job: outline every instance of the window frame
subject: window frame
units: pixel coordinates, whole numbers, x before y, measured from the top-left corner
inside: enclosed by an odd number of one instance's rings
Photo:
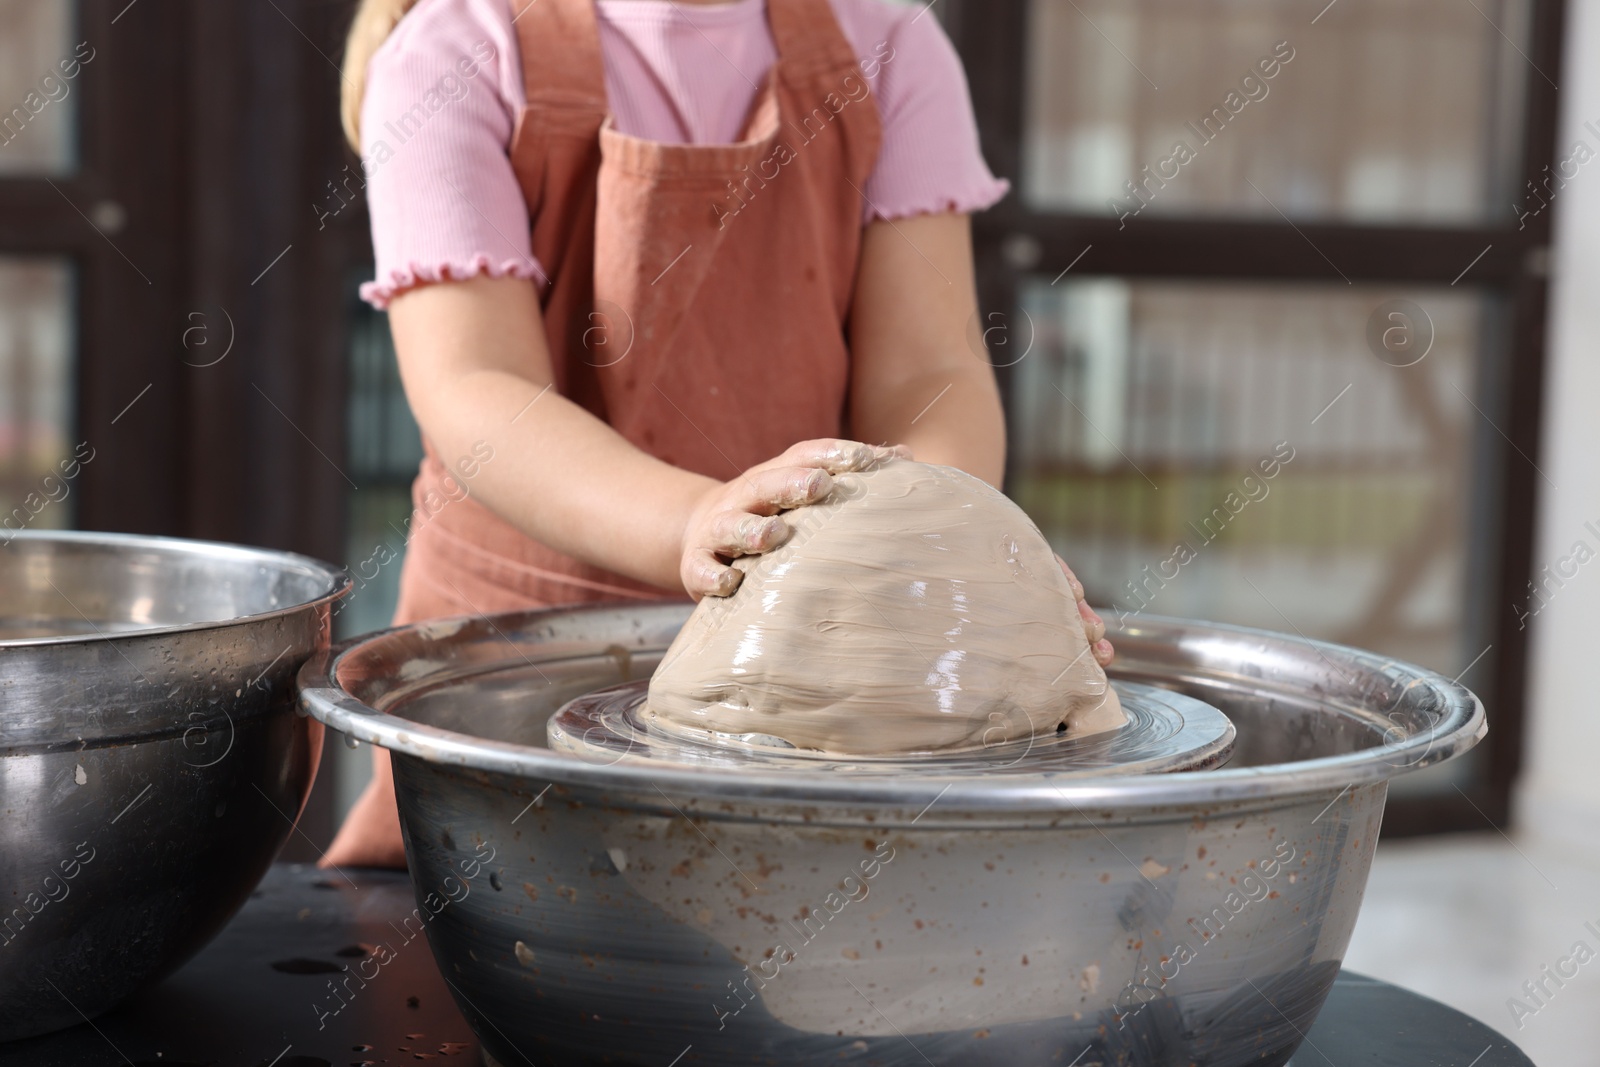
[[[0,177],[0,254],[66,256],[77,270],[74,433],[97,449],[75,484],[75,527],[247,543],[341,561],[345,554],[346,278],[371,255],[365,210],[344,212],[324,225],[317,215],[329,182],[355,161],[339,130],[340,73],[335,59],[354,10],[351,2],[184,3],[167,0],[78,0],[78,37],[97,49],[73,91],[79,94],[77,171],[67,175]],[[312,860],[334,831],[331,776],[326,775],[303,812],[284,859]],[[115,232],[99,233],[88,219],[103,202],[119,206],[127,223]]]
[[[88,441],[96,455],[76,481],[76,527],[165,533],[186,502],[181,478],[169,477],[181,463],[184,396],[180,362],[157,354],[180,334],[170,330],[182,269],[182,250],[169,236],[178,231],[181,215],[180,154],[172,148],[181,138],[180,35],[172,5],[153,5],[143,26],[117,24],[114,0],[79,0],[74,39],[89,41],[97,53],[77,77],[77,169],[64,175],[0,176],[0,255],[64,257],[75,271],[72,441]],[[89,221],[107,210],[125,218],[125,225],[105,232]],[[137,169],[117,165],[124,159],[138,159]]]

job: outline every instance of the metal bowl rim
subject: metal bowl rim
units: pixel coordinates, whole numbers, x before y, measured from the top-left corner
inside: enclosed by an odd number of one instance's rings
[[[225,542],[166,536],[85,531],[42,531],[25,530],[17,532],[9,539],[45,543],[55,542],[112,547],[127,546],[167,552],[177,551],[227,558],[250,559],[303,573],[323,581],[325,590],[311,599],[261,612],[220,620],[174,624],[103,633],[0,639],[0,650],[81,644],[156,637],[256,623],[300,612],[307,608],[341,599],[353,589],[353,581],[343,569],[304,554]]]
[[[939,776],[866,780],[802,774],[764,775],[737,771],[591,763],[547,749],[477,737],[406,719],[373,708],[338,687],[337,672],[342,659],[392,635],[438,627],[447,620],[437,619],[363,635],[312,656],[299,672],[301,710],[353,738],[426,762],[544,782],[629,789],[635,793],[675,793],[721,800],[770,801],[921,808],[938,802],[942,810],[987,811],[1038,811],[1080,806],[1209,804],[1257,798],[1321,793],[1384,780],[1452,758],[1474,746],[1488,732],[1483,705],[1469,689],[1439,674],[1347,646],[1297,639],[1319,654],[1382,661],[1437,691],[1444,706],[1438,722],[1430,731],[1356,752],[1295,762],[1155,775],[1104,774],[998,776],[992,779]],[[1286,636],[1246,627],[1147,615],[1141,623],[1203,629],[1213,635],[1284,641]],[[574,607],[502,613],[494,618],[521,620],[518,625],[574,611]]]

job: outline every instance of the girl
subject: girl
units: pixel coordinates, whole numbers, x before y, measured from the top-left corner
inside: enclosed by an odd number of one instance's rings
[[[1005,195],[981,159],[961,65],[934,17],[921,7],[857,0],[362,0],[347,48],[344,120],[366,170],[378,274],[362,295],[389,313],[403,385],[426,443],[396,622],[607,599],[730,594],[741,576],[727,562],[780,545],[789,529],[781,513],[825,496],[834,474],[864,467],[898,448],[998,483],[1004,468],[1004,424],[991,367],[968,340],[976,309],[968,215]],[[374,777],[327,854],[325,864],[405,865],[386,752],[374,751]],[[1108,663],[1112,651],[1073,579],[1096,658]]]

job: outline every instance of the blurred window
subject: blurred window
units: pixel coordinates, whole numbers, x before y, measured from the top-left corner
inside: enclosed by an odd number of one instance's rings
[[[69,262],[58,258],[0,256],[0,524],[5,530],[70,528],[75,506],[71,480],[64,478],[74,451],[75,323],[74,272]]]
[[[1411,367],[1392,366],[1375,359],[1357,325],[1396,291],[1377,287],[1082,280],[1057,284],[1036,277],[1024,284],[1021,303],[1036,331],[1032,352],[1013,368],[1014,495],[1069,558],[1096,600],[1126,619],[1143,613],[1212,618],[1372,647],[1453,675],[1483,650],[1474,613],[1485,578],[1472,472],[1493,427],[1474,405],[1485,355],[1500,357],[1505,313],[1498,302],[1471,292],[1411,289],[1399,296],[1426,310],[1416,328],[1427,354]]]
[[[1526,0],[1335,0],[1312,25],[1307,4],[1267,0],[1031,0],[1023,185],[1028,202],[1040,209],[1104,212],[1110,200],[1132,202],[1130,184],[1143,187],[1150,214],[1270,217],[1433,224],[1481,222],[1504,211],[1516,194],[1531,6]],[[1190,160],[1172,158],[1180,143],[1195,154]]]
[[[0,176],[57,175],[73,172],[77,163],[78,78],[82,70],[81,58],[92,53],[78,51],[76,4],[61,0],[0,0]]]

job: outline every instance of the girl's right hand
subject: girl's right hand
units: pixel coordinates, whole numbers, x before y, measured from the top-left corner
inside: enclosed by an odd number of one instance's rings
[[[884,447],[837,439],[819,439],[798,443],[776,458],[756,466],[731,481],[711,488],[696,503],[683,532],[680,577],[688,594],[697,601],[705,596],[728,596],[738,588],[744,573],[728,565],[730,559],[767,552],[784,543],[793,531],[780,512],[816,502],[830,492],[835,474],[866,470],[890,458],[911,458],[904,446]]]

